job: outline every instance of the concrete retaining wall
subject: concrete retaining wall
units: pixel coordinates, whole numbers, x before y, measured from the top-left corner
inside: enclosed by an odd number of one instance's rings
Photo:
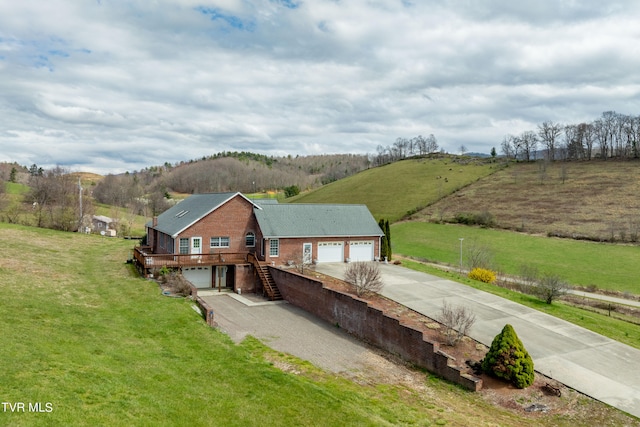
[[[451,357],[440,351],[439,344],[425,339],[422,332],[402,324],[396,319],[385,315],[382,311],[368,305],[366,301],[361,300],[354,296],[326,288],[321,281],[270,266],[271,273],[284,299],[332,324],[340,327],[360,339],[375,346],[398,356],[404,360],[410,362],[450,381],[459,384],[472,391],[479,391],[482,387],[482,380],[473,376],[462,373],[460,369],[450,365]]]

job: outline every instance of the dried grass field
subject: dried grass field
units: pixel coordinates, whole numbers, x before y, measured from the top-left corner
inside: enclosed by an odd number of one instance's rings
[[[416,215],[414,219],[452,221],[457,214],[475,214],[487,212],[493,216],[496,227],[536,234],[546,234],[567,237],[605,241],[636,242],[640,237],[640,161],[616,161],[610,160],[585,162],[546,162],[516,163],[476,182],[431,205]]]

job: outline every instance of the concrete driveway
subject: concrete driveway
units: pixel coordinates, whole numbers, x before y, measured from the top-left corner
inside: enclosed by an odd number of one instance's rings
[[[463,305],[472,308],[476,315],[476,320],[470,335],[478,341],[488,346],[507,323],[512,325],[533,359],[536,370],[574,389],[640,418],[640,351],[572,324],[494,295],[479,291],[458,283],[391,264],[380,264],[384,284],[383,295],[427,316],[436,318],[445,300],[453,306]],[[346,264],[317,264],[316,271],[343,279]]]

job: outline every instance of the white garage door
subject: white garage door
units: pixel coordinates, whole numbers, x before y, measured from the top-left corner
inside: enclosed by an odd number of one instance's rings
[[[212,278],[211,267],[185,267],[182,272],[184,277],[196,287],[199,288],[212,288]]]
[[[318,254],[317,258],[318,262],[343,262],[344,260],[343,242],[319,242],[318,245]]]
[[[350,249],[350,253],[349,257],[351,261],[374,261],[374,241],[351,241],[349,249]]]

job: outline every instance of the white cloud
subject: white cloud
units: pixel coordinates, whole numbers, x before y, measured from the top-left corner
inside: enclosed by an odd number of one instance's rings
[[[455,152],[462,143],[471,151],[488,151],[508,133],[519,133],[549,119],[568,123],[594,119],[605,109],[639,115],[640,100],[639,7],[634,1],[585,2],[541,0],[537,2],[353,0],[277,1],[273,0],[181,1],[81,2],[24,0],[0,5],[0,160],[47,166],[61,164],[79,170],[118,172],[200,157],[224,150],[247,150],[276,155],[345,152],[374,152],[378,144],[390,145],[399,137],[434,134],[445,149]]]

